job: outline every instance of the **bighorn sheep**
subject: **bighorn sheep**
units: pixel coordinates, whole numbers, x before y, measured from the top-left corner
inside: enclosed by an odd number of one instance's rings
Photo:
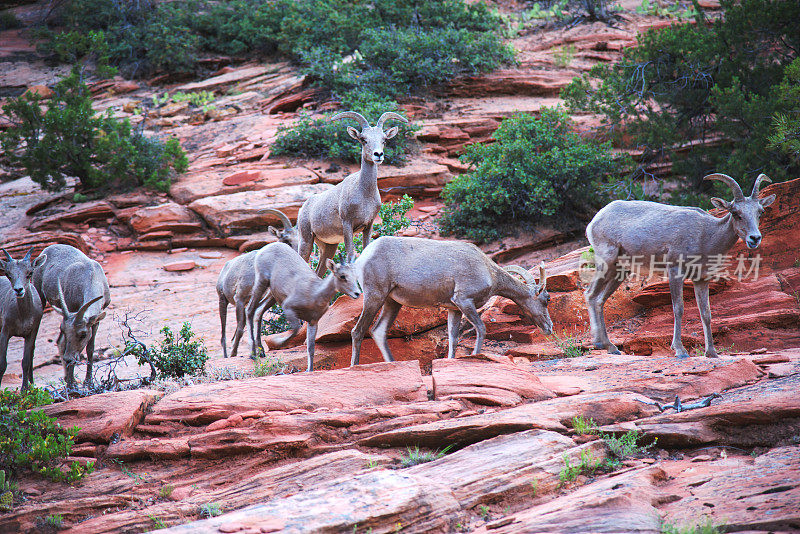
[[[693,278],[695,295],[703,326],[706,357],[717,357],[710,326],[709,289],[708,273],[710,258],[721,258],[740,237],[749,249],[758,248],[762,238],[759,228],[759,219],[765,209],[775,201],[775,194],[762,199],[758,198],[761,183],[770,179],[761,173],[756,180],[750,197],[745,197],[737,182],[727,175],[715,173],[703,179],[723,182],[731,188],[734,194],[732,203],[715,197],[710,200],[714,206],[728,212],[724,217],[718,218],[698,208],[673,206],[644,201],[613,201],[598,212],[587,227],[586,234],[594,250],[597,270],[585,294],[590,320],[593,342],[596,348],[606,348],[611,355],[620,353],[608,336],[603,314],[603,306],[608,297],[616,290],[623,280],[617,263],[620,256],[638,257],[651,264],[656,261],[667,270],[674,317],[674,332],[671,346],[677,357],[688,357],[681,339],[681,325],[683,313],[683,283],[688,274],[683,267],[686,260],[693,259],[700,275]]]
[[[261,322],[261,314],[276,302],[282,306],[286,317],[291,327],[290,331],[277,341],[278,346],[284,344],[300,330],[302,320],[307,322],[307,351],[308,359],[307,372],[313,371],[314,343],[319,319],[328,308],[331,300],[337,291],[356,299],[360,294],[356,279],[354,266],[350,264],[337,265],[329,258],[325,266],[333,272],[321,280],[297,252],[284,243],[272,243],[259,250],[255,258],[255,281],[251,298],[247,308],[247,317],[249,321],[252,347],[258,347],[253,325]],[[259,318],[254,322],[254,314],[260,305]],[[261,302],[268,290],[270,294]]]
[[[322,276],[326,269],[327,260],[335,254],[338,243],[344,242],[347,262],[352,262],[355,255],[353,240],[354,232],[362,231],[364,248],[370,243],[373,222],[381,207],[381,199],[377,184],[377,166],[383,162],[385,141],[398,135],[398,127],[392,127],[384,132],[383,125],[388,120],[397,120],[407,123],[407,119],[394,112],[383,113],[373,128],[362,115],[348,110],[337,114],[330,121],[348,118],[356,120],[359,124],[361,131],[351,127],[347,128],[348,134],[362,145],[361,167],[359,171],[348,176],[333,188],[309,197],[302,206],[298,214],[297,224],[300,236],[299,254],[307,262],[315,242],[320,250],[320,259],[316,274]]]
[[[257,251],[250,251],[227,262],[220,273],[216,287],[219,299],[219,309],[221,328],[221,342],[224,358],[228,357],[225,335],[228,303],[236,308],[237,327],[234,336],[231,357],[236,357],[240,340],[244,332],[246,324],[246,306],[250,299],[255,279],[255,271],[254,262]],[[279,230],[271,226],[267,230],[282,242],[297,250],[298,246],[298,237],[297,232],[286,215],[281,211],[274,209],[264,209],[260,212],[268,212],[277,216],[283,224],[283,229]],[[257,334],[258,346],[260,346],[260,339],[262,311],[258,316]],[[254,346],[252,353],[256,353]]]
[[[383,236],[371,243],[355,262],[358,279],[364,292],[363,310],[352,332],[352,365],[359,364],[360,348],[366,331],[382,306],[381,314],[371,333],[385,360],[394,361],[386,339],[387,333],[403,305],[415,307],[444,307],[448,309],[449,358],[454,358],[460,332],[462,314],[476,329],[477,337],[473,354],[481,352],[486,330],[477,310],[494,294],[506,297],[517,303],[545,334],[552,333],[552,321],[546,309],[550,299],[546,289],[546,278],[544,266],[540,266],[540,284],[536,284],[532,274],[518,266],[500,267],[474,245],[451,241],[437,241],[419,238]],[[522,283],[511,276],[512,272],[521,276],[526,282]]]
[[[43,264],[48,257],[42,253],[35,261],[31,262],[32,247],[21,260],[14,260],[6,250],[2,249],[6,259],[0,259],[0,383],[7,367],[7,350],[10,337],[24,337],[24,346],[22,364],[22,391],[27,390],[33,383],[33,360],[36,338],[43,312],[42,302],[32,283],[34,269]]]
[[[42,254],[47,256],[44,264],[37,267],[34,274],[34,284],[43,302],[49,302],[62,318],[57,344],[64,368],[66,381],[69,388],[74,386],[74,368],[80,357],[80,352],[86,349],[87,358],[86,385],[91,385],[95,341],[99,323],[106,315],[104,309],[110,304],[110,293],[108,281],[99,263],[89,258],[79,250],[69,245],[54,244],[45,248]]]

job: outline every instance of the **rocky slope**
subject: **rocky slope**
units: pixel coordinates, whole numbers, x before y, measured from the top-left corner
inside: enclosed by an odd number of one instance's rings
[[[625,283],[605,306],[611,336],[627,354],[613,357],[597,350],[566,359],[563,351],[586,344],[588,323],[581,287],[582,227],[558,231],[546,228],[484,247],[498,262],[530,265],[546,260],[557,338],[546,338],[522,320],[512,302],[496,298],[483,314],[489,332],[484,356],[467,357],[475,337],[462,340],[457,361],[440,359],[446,353],[445,316],[437,310],[403,310],[389,337],[397,362],[385,365],[371,339],[364,342],[361,367],[349,369],[349,335],[361,303],[340,297],[319,325],[316,373],[216,381],[171,391],[133,390],[73,399],[44,409],[64,424],[81,426],[74,458],[97,461],[97,470],[74,488],[30,478],[20,482],[24,501],[0,518],[0,532],[38,532],[43,517],[61,513],[68,532],[140,532],[166,525],[184,532],[662,532],[662,518],[678,527],[703,522],[706,515],[729,531],[790,531],[800,528],[800,412],[796,392],[800,375],[800,207],[800,179],[764,189],[779,198],[762,219],[759,278],[728,276],[712,285],[712,329],[722,359],[671,358],[672,315],[667,284],[659,279]],[[341,180],[353,167],[337,162],[272,158],[268,149],[278,130],[301,114],[329,109],[289,64],[277,63],[227,66],[207,79],[169,86],[118,79],[94,84],[97,108],[145,125],[148,131],[179,137],[192,163],[167,194],[139,191],[76,204],[70,194],[46,194],[26,178],[0,183],[0,244],[15,255],[56,241],[77,246],[102,263],[111,282],[112,310],[117,319],[141,313],[142,340],[153,340],[161,326],[190,321],[210,349],[210,375],[228,379],[253,370],[248,358],[221,360],[215,281],[226,260],[271,241],[265,227],[276,222],[257,210],[276,206],[293,219],[305,198]],[[405,104],[406,111],[420,126],[418,151],[405,167],[381,167],[379,185],[387,201],[407,192],[415,198],[414,225],[404,233],[435,238],[441,187],[464,167],[455,158],[466,143],[487,141],[503,116],[557,104],[559,88],[598,61],[612,61],[644,31],[670,22],[629,13],[614,29],[598,23],[545,32],[522,32],[513,40],[521,61],[514,68],[455,82],[433,99]],[[0,33],[0,95],[14,95],[35,87],[44,93],[62,71],[45,66],[15,29]],[[637,458],[627,458],[614,473],[587,472],[563,481],[566,457],[573,466],[590,457],[596,462],[613,455],[603,440],[572,430],[573,416],[591,418],[609,434],[637,430],[656,446]],[[56,381],[63,371],[54,362],[59,316],[50,309],[44,315],[35,361],[37,383]],[[155,93],[214,90],[214,108],[202,113],[180,102],[143,114],[138,111]],[[690,351],[703,345],[698,313],[687,283],[683,342]],[[106,355],[121,343],[119,324],[110,315],[101,325],[97,344]],[[435,461],[400,469],[410,446],[449,452]],[[11,342],[4,386],[19,386],[22,342]],[[709,407],[678,413],[657,407],[679,398],[685,403],[717,393]],[[270,353],[289,366],[305,369],[304,345]],[[576,46],[571,64],[560,67],[553,58],[564,45]],[[122,379],[147,372],[128,361],[116,369]],[[218,504],[224,515],[203,519],[203,505]],[[580,127],[591,126],[593,118],[578,116]],[[732,255],[751,254],[738,244]],[[631,12],[639,2],[622,3]]]

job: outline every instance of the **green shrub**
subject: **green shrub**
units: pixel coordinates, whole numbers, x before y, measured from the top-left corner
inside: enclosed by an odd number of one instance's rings
[[[348,135],[345,126],[350,124],[358,126],[352,119],[330,122],[331,114],[314,120],[309,116],[304,116],[292,127],[280,129],[276,140],[272,145],[271,154],[276,156],[283,155],[308,158],[339,159],[350,162],[360,162],[362,149],[360,144]],[[378,97],[372,94],[355,93],[343,102],[343,108],[361,113],[373,126],[383,112],[392,111],[405,115],[398,108],[395,101]],[[415,132],[420,128],[415,125],[394,121],[390,124],[399,128],[399,134],[388,140],[385,145],[385,164],[390,165],[399,165],[405,162]]]
[[[200,516],[205,518],[209,518],[218,516],[223,513],[222,507],[217,503],[205,503],[200,506],[198,511]]]
[[[408,467],[437,460],[443,457],[453,446],[449,445],[442,450],[422,451],[416,445],[414,448],[408,447],[406,456],[402,457],[401,464],[402,467]]]
[[[9,10],[5,11],[0,11],[0,30],[6,30],[18,28],[22,26],[21,22],[17,18],[15,14],[12,11]]]
[[[91,461],[85,468],[77,462],[72,462],[67,472],[62,471],[59,467],[63,459],[70,455],[79,428],[63,429],[54,419],[35,407],[52,403],[52,399],[45,390],[34,388],[23,394],[7,389],[0,392],[0,468],[8,474],[17,473],[24,469],[32,471],[52,480],[72,483],[81,479],[94,470]]]
[[[438,223],[444,234],[455,234],[479,241],[491,239],[554,217],[573,218],[577,214],[584,214],[601,200],[597,189],[604,176],[621,171],[627,164],[626,160],[612,156],[609,144],[597,144],[586,141],[572,131],[572,121],[561,110],[542,108],[541,119],[524,113],[505,119],[494,135],[496,143],[468,145],[461,160],[475,167],[472,172],[458,176],[446,185],[442,195],[447,207]]]
[[[11,163],[24,168],[34,181],[50,191],[65,187],[67,175],[77,177],[83,190],[103,192],[141,185],[166,190],[169,186],[172,173],[186,171],[188,161],[176,138],[165,141],[144,136],[139,130],[132,130],[130,122],[114,119],[109,112],[97,115],[91,107],[91,96],[77,68],[54,87],[54,96],[47,102],[47,109],[43,112],[41,99],[33,93],[12,100],[2,108],[15,125],[0,133],[0,141]]]
[[[590,111],[601,115],[604,122],[601,134],[616,137],[622,146],[643,151],[642,165],[671,160],[673,175],[689,186],[676,188],[673,202],[708,204],[709,193],[697,198],[698,190],[724,197],[730,194],[723,186],[702,183],[702,177],[711,172],[724,172],[736,178],[745,190],[749,190],[756,175],[762,172],[779,181],[799,174],[800,162],[769,145],[772,117],[789,111],[793,100],[781,100],[779,86],[786,66],[799,56],[800,38],[795,21],[800,19],[800,3],[792,0],[721,0],[724,15],[707,23],[699,13],[695,25],[679,24],[640,35],[639,46],[626,49],[621,60],[615,65],[596,65],[587,75],[576,79],[561,93],[572,111]],[[703,144],[687,143],[717,137],[719,141]]]
[[[797,104],[800,100],[800,57],[786,67],[783,80],[777,89],[780,106],[784,111],[774,114],[772,121],[772,132],[768,139],[768,148],[777,150],[789,156],[795,164],[800,163],[800,108]]]
[[[554,331],[553,335],[556,344],[562,351],[564,357],[569,358],[581,357],[590,351],[583,347],[578,337],[576,336],[570,336],[564,335],[560,338]]]
[[[130,344],[126,349],[136,356],[140,365],[151,364],[157,371],[159,377],[181,378],[186,375],[196,375],[203,372],[208,358],[207,350],[202,340],[195,339],[196,335],[188,322],[184,322],[178,334],[177,338],[168,326],[163,327],[160,332],[164,336],[157,347],[144,348],[138,344]]]
[[[599,469],[603,464],[602,459],[595,459],[594,455],[591,450],[585,450],[580,453],[580,460],[578,464],[572,464],[568,455],[564,453],[563,458],[565,464],[559,474],[560,483],[564,484],[574,481],[579,475],[584,474],[590,475]]]
[[[702,521],[692,525],[687,525],[680,527],[672,523],[666,522],[663,523],[661,529],[662,534],[721,534],[726,531],[723,525],[717,525],[711,517],[706,516]]]

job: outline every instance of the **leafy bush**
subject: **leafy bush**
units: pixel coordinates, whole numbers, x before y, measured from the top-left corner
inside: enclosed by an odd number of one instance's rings
[[[79,428],[63,429],[53,418],[34,408],[52,403],[52,397],[44,390],[34,388],[23,394],[7,389],[0,392],[0,469],[9,474],[18,472],[23,469],[30,470],[52,480],[72,483],[81,479],[94,470],[91,461],[85,468],[77,462],[72,462],[65,473],[59,466],[63,459],[70,455]]]
[[[163,140],[145,137],[140,130],[132,130],[130,122],[114,119],[109,112],[96,115],[92,108],[90,93],[77,68],[54,87],[54,96],[47,102],[47,109],[43,112],[41,98],[33,92],[12,100],[2,108],[15,125],[0,133],[0,142],[12,164],[23,167],[33,180],[49,191],[65,187],[67,175],[77,177],[83,190],[101,192],[140,185],[166,190],[169,186],[172,173],[185,171],[188,165],[185,154],[176,139]]]
[[[205,503],[200,506],[198,511],[200,516],[205,518],[209,518],[218,516],[223,513],[222,507],[217,503]]]
[[[494,135],[496,142],[488,145],[479,144],[467,146],[461,160],[473,166],[475,171],[458,176],[446,185],[442,195],[447,206],[438,223],[443,233],[460,235],[479,241],[488,240],[552,217],[567,218],[586,213],[599,201],[598,186],[604,176],[621,171],[627,164],[626,160],[612,156],[609,143],[597,144],[586,141],[572,131],[572,121],[561,110],[542,108],[541,118],[522,113],[504,120]]]
[[[270,309],[262,322],[262,333],[265,335],[270,335],[276,333],[283,332],[290,329],[290,326],[281,306],[275,303]]]
[[[768,139],[768,148],[778,150],[787,155],[796,163],[800,163],[800,106],[796,103],[800,102],[800,57],[786,67],[783,80],[777,89],[780,106],[784,111],[775,114],[772,123],[772,132]]]
[[[203,372],[208,358],[207,350],[202,340],[195,339],[196,335],[188,322],[184,322],[178,334],[177,340],[171,329],[167,325],[160,330],[163,337],[158,347],[144,348],[139,344],[132,344],[125,349],[136,355],[139,365],[150,364],[155,368],[161,378],[167,377],[180,378],[186,375],[196,375]]]
[[[13,12],[9,10],[10,11],[0,11],[0,30],[4,30],[13,29],[21,27],[21,23]]]
[[[78,58],[90,53],[131,76],[145,76],[159,70],[182,74],[196,70],[203,52],[242,56],[280,52],[302,61],[310,74],[327,88],[343,95],[358,87],[371,87],[384,97],[417,92],[458,75],[489,70],[512,58],[511,49],[502,44],[496,32],[504,20],[481,3],[468,3],[462,0],[436,0],[425,2],[410,0],[235,0],[224,2],[205,0],[177,0],[171,3],[147,0],[74,0],[63,4],[52,22],[63,29],[61,33],[49,32],[44,52],[54,53],[60,58]],[[78,37],[96,32],[102,39],[85,40]],[[344,62],[347,56],[361,58],[350,63]]]
[[[559,474],[559,479],[562,484],[573,481],[581,474],[591,474],[603,466],[603,459],[596,459],[591,450],[585,450],[580,453],[580,460],[578,464],[572,464],[568,455],[564,453],[563,458],[565,464]]]
[[[425,451],[421,451],[417,445],[414,448],[408,447],[406,456],[403,457],[401,461],[401,466],[405,468],[424,463],[432,462],[441,458],[453,447],[450,445],[441,450]]]
[[[360,144],[347,135],[345,124],[357,125],[351,118],[333,122],[328,121],[331,115],[327,115],[323,118],[313,119],[309,116],[304,116],[292,127],[280,129],[276,140],[272,145],[271,154],[311,158],[321,158],[340,159],[350,162],[360,162],[362,149]],[[371,94],[360,93],[342,103],[346,109],[361,113],[373,126],[383,112],[392,111],[402,114],[394,100],[382,99]],[[390,125],[399,127],[399,134],[387,141],[385,147],[385,163],[389,165],[398,165],[404,162],[412,141],[414,132],[420,128],[415,125],[393,121]]]
[[[725,187],[701,182],[703,176],[711,172],[724,172],[740,180],[741,185],[748,190],[757,174],[764,172],[777,181],[799,174],[800,162],[770,146],[771,118],[777,114],[787,113],[792,101],[782,99],[778,88],[786,66],[799,56],[800,38],[795,21],[800,19],[800,3],[788,0],[721,0],[724,16],[707,22],[697,13],[697,25],[680,24],[642,34],[639,46],[626,49],[621,60],[615,65],[596,65],[587,75],[576,79],[561,92],[570,109],[597,112],[605,120],[601,134],[615,136],[624,147],[643,149],[643,164],[670,160],[674,175],[684,178],[689,188],[678,188],[673,202],[697,202],[696,192],[702,188],[707,193],[714,187],[721,195]]]

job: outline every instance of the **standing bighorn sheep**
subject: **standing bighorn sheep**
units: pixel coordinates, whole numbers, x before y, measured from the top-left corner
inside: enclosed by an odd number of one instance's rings
[[[331,300],[337,291],[356,299],[360,295],[353,264],[336,265],[331,259],[326,259],[326,267],[332,271],[326,278],[320,279],[305,261],[296,251],[284,243],[272,243],[259,250],[255,258],[255,281],[250,301],[247,308],[247,318],[249,322],[252,347],[259,347],[254,330],[254,325],[261,323],[261,315],[276,302],[282,306],[286,317],[292,330],[276,341],[279,346],[285,343],[299,331],[302,320],[308,323],[306,336],[308,360],[307,371],[313,371],[314,345],[318,321],[328,308]],[[259,318],[254,320],[255,311],[260,305]],[[270,294],[261,302],[268,290]]]
[[[237,325],[233,340],[231,357],[236,357],[240,340],[246,325],[246,306],[250,300],[255,279],[255,257],[259,251],[251,251],[226,262],[219,276],[216,287],[219,300],[219,311],[221,327],[221,342],[224,358],[228,357],[225,335],[228,304],[234,305],[236,312]],[[270,225],[268,232],[277,237],[279,241],[285,243],[296,251],[298,247],[298,237],[297,232],[286,215],[277,209],[264,209],[260,212],[268,212],[277,216],[282,221],[283,229],[279,230]],[[261,319],[263,315],[263,309],[258,316],[257,333],[258,347],[260,345]],[[256,348],[252,347],[252,354],[256,355]]]
[[[79,250],[69,245],[54,244],[45,248],[42,254],[47,256],[44,264],[37,267],[34,274],[34,284],[43,302],[49,302],[62,318],[57,344],[64,368],[66,382],[69,387],[74,387],[74,367],[79,360],[81,351],[86,349],[87,359],[86,385],[91,385],[95,341],[99,323],[106,315],[104,310],[110,303],[109,285],[102,268],[99,263],[89,258]]]
[[[419,238],[383,236],[372,242],[355,262],[358,279],[364,292],[363,310],[352,332],[352,366],[359,363],[361,343],[378,310],[383,308],[379,319],[370,332],[386,361],[394,361],[386,337],[402,306],[421,307],[444,307],[448,309],[449,359],[454,357],[459,336],[462,315],[476,328],[477,336],[473,355],[481,351],[486,329],[477,310],[494,294],[511,299],[526,313],[545,334],[552,333],[552,321],[546,309],[550,299],[546,289],[546,278],[544,267],[540,265],[540,284],[536,284],[531,273],[518,266],[500,267],[474,245],[460,242],[440,241]],[[518,282],[509,272],[519,274],[526,282]]]
[[[315,242],[320,249],[320,260],[316,273],[320,276],[325,272],[327,260],[335,254],[338,243],[344,242],[347,263],[353,261],[355,254],[353,242],[353,232],[362,232],[364,248],[370,243],[373,222],[381,207],[381,199],[377,184],[377,166],[383,162],[385,141],[397,135],[398,127],[392,127],[384,132],[383,125],[388,120],[397,120],[407,123],[407,119],[394,112],[383,113],[373,128],[362,115],[349,111],[336,114],[331,121],[347,118],[356,119],[362,131],[347,127],[348,134],[362,145],[361,167],[359,171],[348,176],[333,188],[309,197],[302,206],[298,214],[297,224],[300,236],[299,254],[307,262]]]
[[[603,314],[604,303],[624,279],[617,263],[620,256],[637,257],[650,262],[658,261],[660,267],[667,269],[674,317],[674,332],[671,346],[679,358],[688,356],[681,339],[681,325],[683,313],[683,283],[687,275],[684,265],[687,260],[694,259],[693,265],[699,266],[698,276],[693,277],[695,295],[703,326],[706,357],[717,357],[710,326],[709,289],[708,271],[710,258],[723,256],[740,237],[749,249],[758,248],[762,238],[759,228],[759,220],[765,208],[774,202],[775,194],[762,199],[758,198],[761,183],[770,179],[761,173],[756,180],[750,197],[745,197],[736,180],[724,174],[710,174],[703,179],[721,181],[729,186],[735,195],[732,203],[715,197],[711,199],[714,206],[728,212],[724,217],[718,218],[698,208],[673,206],[644,201],[614,201],[599,211],[587,227],[586,234],[594,250],[597,270],[585,294],[595,348],[606,348],[612,355],[621,353],[608,337]]]
[[[47,258],[46,254],[41,254],[35,261],[31,262],[32,247],[21,260],[14,260],[5,249],[1,249],[7,259],[0,259],[0,383],[7,367],[7,350],[10,337],[24,337],[24,346],[22,364],[22,391],[27,390],[33,383],[33,359],[36,339],[43,311],[43,305],[39,295],[33,286],[32,281],[34,270],[45,262]]]

